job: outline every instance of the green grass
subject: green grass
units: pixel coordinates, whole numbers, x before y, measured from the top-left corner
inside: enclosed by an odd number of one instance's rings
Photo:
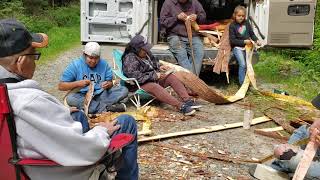
[[[310,100],[316,96],[320,91],[320,1],[318,1],[315,19],[314,38],[314,46],[312,50],[294,49],[276,49],[264,50],[260,51],[260,56],[259,63],[255,65],[255,71],[258,78],[265,82],[275,83],[280,84],[292,95],[298,96],[303,98],[307,100]]]
[[[284,89],[291,95],[298,96],[303,98],[307,100],[310,100],[317,95],[320,90],[320,78],[317,74],[316,70],[306,66],[301,62],[292,60],[283,55],[271,51],[260,51],[260,57],[259,62],[255,66],[255,71],[258,78],[264,82],[282,84]]]
[[[41,61],[40,59],[39,64],[44,64],[51,60],[55,58],[61,53],[78,45],[80,45],[80,28],[76,26],[77,27],[55,27],[49,30],[47,34],[48,34],[49,38],[49,45],[47,48],[39,49],[39,50],[42,54]]]

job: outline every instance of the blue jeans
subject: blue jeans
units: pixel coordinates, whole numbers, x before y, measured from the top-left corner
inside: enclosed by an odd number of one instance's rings
[[[121,125],[120,126],[120,129],[115,132],[111,135],[111,138],[116,135],[122,133],[126,133],[134,135],[135,138],[133,142],[122,148],[122,152],[121,156],[123,159],[121,166],[117,173],[116,179],[125,180],[136,180],[138,179],[139,171],[137,160],[137,150],[138,146],[137,139],[137,127],[135,119],[131,116],[127,115],[121,115],[117,117],[117,124]],[[75,121],[78,121],[82,123],[84,133],[88,131],[89,127],[88,120],[83,111],[80,111],[72,113],[72,117],[73,117]]]
[[[279,171],[285,172],[291,174],[289,173],[294,173],[297,166],[300,160],[300,158],[294,158],[294,157],[290,160],[276,160],[272,162],[271,167]],[[290,137],[288,141],[288,144],[293,144],[298,141],[307,138],[309,138],[309,131],[308,126],[304,125],[302,126],[296,130],[294,132]],[[319,168],[320,170],[320,164],[319,160],[314,160],[310,166],[307,173],[306,178],[311,178],[309,179],[316,178],[320,178],[320,173]],[[319,159],[320,157],[320,151],[318,148],[315,158]],[[303,150],[297,154],[299,155],[299,154],[303,153]],[[305,149],[305,145],[300,148]]]
[[[238,76],[240,85],[242,85],[244,81],[246,74],[246,54],[244,50],[237,48],[233,48],[233,53],[238,63],[239,67]]]
[[[102,112],[106,110],[106,107],[116,103],[118,103],[122,100],[127,97],[128,93],[128,89],[124,86],[115,86],[110,89],[106,90],[105,90],[100,94],[94,96],[90,104],[89,109],[89,114],[101,113]],[[67,96],[67,102],[69,106],[77,107],[79,109],[83,109],[83,105],[85,96],[85,94],[78,92],[80,93],[72,93]]]
[[[199,75],[201,70],[204,53],[203,45],[201,39],[197,36],[192,38],[192,43],[195,60],[195,66],[196,72],[194,72],[193,67],[190,45],[187,37],[175,36],[169,36],[168,39],[169,46],[170,50],[173,54],[177,60],[180,66],[191,71],[192,72],[197,75]]]
[[[85,133],[90,130],[88,120],[84,112],[80,110],[81,111],[72,112],[71,115],[73,119],[74,120],[80,122],[82,125],[83,133]]]
[[[120,129],[115,132],[111,137],[121,133],[126,133],[134,135],[135,138],[133,142],[123,148],[122,149],[122,153],[123,163],[121,167],[117,172],[117,174],[116,179],[125,180],[138,180],[139,172],[139,170],[137,160],[137,150],[138,146],[137,139],[137,127],[135,119],[131,116],[127,115],[121,115],[117,117],[117,124],[121,125],[120,126]]]

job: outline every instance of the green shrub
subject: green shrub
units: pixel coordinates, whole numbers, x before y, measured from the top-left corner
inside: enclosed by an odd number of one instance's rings
[[[17,16],[22,14],[24,10],[24,8],[22,2],[23,1],[17,0],[8,1],[2,0],[5,2],[1,2],[0,5],[0,19],[7,18],[13,18]]]
[[[52,20],[56,22],[56,24],[60,27],[70,27],[75,25],[80,24],[80,13],[79,6],[72,6],[70,7],[61,7],[51,11],[50,13]]]

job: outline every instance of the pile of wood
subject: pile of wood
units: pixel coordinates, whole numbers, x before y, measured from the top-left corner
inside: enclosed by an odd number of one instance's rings
[[[227,29],[228,31],[229,23],[233,20],[229,19],[225,19],[227,20],[223,20],[207,25],[199,25],[200,30],[199,31],[201,35],[202,33],[204,46],[210,48],[215,47],[219,48],[222,41],[222,37],[227,33],[224,33]]]

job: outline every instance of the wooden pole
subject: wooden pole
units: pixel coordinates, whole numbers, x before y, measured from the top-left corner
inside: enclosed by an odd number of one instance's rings
[[[202,128],[184,131],[176,132],[160,135],[149,137],[138,139],[138,143],[152,141],[157,140],[170,138],[175,137],[184,136],[188,135],[197,134],[208,133],[218,131],[235,128],[244,126],[243,125],[243,122],[240,122],[236,123],[221,125],[210,126]],[[251,125],[255,125],[261,123],[271,121],[271,119],[265,116],[257,118],[256,118],[252,120]]]

